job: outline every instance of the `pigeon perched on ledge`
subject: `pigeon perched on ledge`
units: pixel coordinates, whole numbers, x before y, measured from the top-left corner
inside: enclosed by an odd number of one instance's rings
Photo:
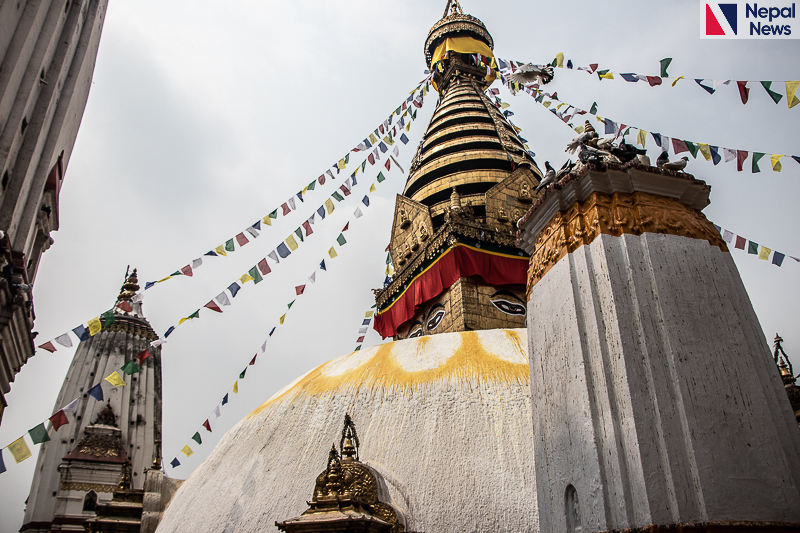
[[[664,164],[669,162],[668,152],[664,151],[658,156],[656,162],[658,168],[662,168]]]
[[[545,188],[549,185],[555,181],[556,172],[555,172],[554,168],[550,165],[549,161],[545,161],[546,172],[543,178],[534,191],[538,193],[541,189]]]
[[[565,151],[571,154],[575,152],[580,146],[588,143],[592,140],[597,138],[599,136],[594,129],[588,130],[588,129],[570,141],[567,145]]]
[[[539,66],[529,63],[524,65],[520,65],[517,72],[510,74],[508,77],[511,81],[525,85],[535,83],[548,84],[554,77],[553,66]]]
[[[667,162],[660,166],[666,170],[679,171],[683,171],[686,166],[688,161],[688,157],[684,156],[679,160],[672,162]]]

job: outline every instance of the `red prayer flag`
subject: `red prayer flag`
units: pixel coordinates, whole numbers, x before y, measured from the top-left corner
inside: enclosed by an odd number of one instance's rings
[[[341,231],[343,232],[348,230],[349,228],[349,220]]]
[[[250,365],[254,365],[256,361],[257,353],[252,359],[249,364]]]
[[[123,301],[118,303],[116,307],[124,311],[129,313],[133,311],[132,307],[130,303],[126,301]]]
[[[660,77],[654,76],[646,76],[648,82],[651,87],[653,86],[660,85],[662,84],[662,80]]]
[[[379,124],[380,133],[383,134],[385,130],[384,131],[384,127],[382,123],[380,126]]]
[[[325,176],[323,173],[318,179],[318,183],[319,181],[320,185],[324,185],[325,181]]]
[[[302,225],[306,232],[305,236],[307,237],[312,234],[313,234],[313,230],[312,230],[308,221],[304,221]]]
[[[737,235],[736,238],[735,248],[743,250],[745,249],[746,241],[746,239],[742,237]]]
[[[209,301],[204,307],[216,312],[221,313],[222,313],[222,309],[218,306],[214,300]]]
[[[181,273],[189,277],[192,277],[193,275],[192,269],[190,265],[188,265],[180,269]]]
[[[370,165],[374,165],[375,163],[375,159],[374,154],[370,153],[368,157],[368,162],[369,160]]]
[[[144,360],[145,360],[151,356],[148,349],[146,349],[140,353],[136,356],[137,361],[138,360],[140,367],[142,366]]]
[[[746,87],[747,81],[737,81],[737,85],[742,103],[747,104],[749,97],[749,93],[750,89]]]
[[[240,247],[243,246],[249,242],[247,238],[245,237],[243,233],[238,233],[240,234],[236,235],[236,240]]]
[[[683,140],[673,138],[672,141],[674,152],[676,155],[680,153],[689,151],[688,147]]]
[[[391,158],[390,158],[388,159],[387,159],[385,164],[384,165],[388,172],[390,169]]]
[[[46,350],[51,353],[55,352],[57,350],[55,346],[53,345],[51,341],[49,341],[39,346],[39,348]]]
[[[737,150],[737,171],[742,171],[743,169],[743,164],[745,160],[746,160],[748,156],[748,152],[747,151],[743,151]]]
[[[262,275],[266,275],[270,273],[271,269],[268,264],[266,258],[263,258],[257,265]]]
[[[344,184],[339,187],[342,192],[343,192],[345,196],[347,196],[351,194],[351,191],[347,188],[348,187]]]
[[[391,246],[391,242],[390,245],[389,243],[385,249],[385,252],[389,252]]]
[[[68,418],[63,410],[60,410],[48,419],[51,421],[54,431],[58,431],[59,428],[64,425],[69,424]]]
[[[296,287],[296,295],[302,295],[304,291],[306,285],[301,285]]]
[[[365,336],[362,336],[358,338],[356,342],[358,343],[362,343],[364,340]]]
[[[212,432],[208,419],[206,419],[204,423],[202,425],[207,431]]]
[[[285,216],[288,215],[291,211],[287,203],[285,203],[281,205],[283,212],[281,213]]]
[[[590,75],[592,73],[598,68],[599,64],[590,64],[589,66],[591,70],[589,71]]]

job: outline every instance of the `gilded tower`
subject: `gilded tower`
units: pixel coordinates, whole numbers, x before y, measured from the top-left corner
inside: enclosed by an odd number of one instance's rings
[[[131,489],[143,489],[144,469],[152,465],[154,456],[160,457],[162,409],[162,383],[160,347],[150,347],[150,342],[159,338],[143,315],[140,302],[132,301],[139,288],[135,269],[126,279],[114,308],[113,320],[106,318],[101,331],[81,342],[76,352],[58,396],[54,413],[76,398],[75,421],[61,428],[54,439],[41,445],[23,524],[21,531],[83,531],[83,521],[95,515],[95,506],[110,501],[121,481]],[[137,361],[138,355],[141,371],[126,377],[124,386],[113,386],[104,378],[132,361]],[[87,392],[100,383],[104,400],[99,401]],[[150,356],[141,355],[147,349]]]
[[[528,255],[515,246],[517,220],[529,209],[534,198],[533,191],[542,174],[514,128],[484,93],[494,80],[493,39],[480,19],[464,13],[456,0],[448,4],[444,17],[431,28],[425,43],[425,58],[432,72],[432,84],[440,95],[440,101],[413,159],[404,192],[397,197],[391,236],[390,253],[397,272],[392,282],[376,293],[378,308],[375,327],[382,336],[400,339],[440,333],[524,326],[526,313],[524,291]]]

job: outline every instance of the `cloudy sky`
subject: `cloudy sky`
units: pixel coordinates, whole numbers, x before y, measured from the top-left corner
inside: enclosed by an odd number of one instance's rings
[[[445,1],[268,2],[249,0],[142,0],[109,4],[91,93],[60,198],[61,230],[54,234],[55,245],[44,255],[34,291],[39,339],[51,339],[113,306],[127,266],[138,267],[141,282],[166,276],[239,232],[275,208],[347,153],[395,109],[424,76],[423,44],[429,28],[441,17]],[[594,63],[618,73],[658,74],[659,59],[673,57],[670,75],[712,79],[775,81],[800,80],[800,41],[700,40],[698,1],[663,2],[566,0],[558,3],[463,0],[464,10],[482,19],[494,37],[497,56],[543,64],[561,51],[577,65]],[[405,176],[393,169],[361,219],[351,225],[347,245],[297,303],[241,386],[202,448],[169,476],[186,478],[228,428],[290,381],[321,363],[353,350],[363,314],[374,303],[371,289],[381,285],[395,195],[402,190]],[[222,316],[208,312],[178,328],[164,348],[164,454],[167,461],[176,456],[228,390],[294,296],[294,288],[313,272],[377,172],[370,173],[349,198],[288,261],[256,287],[249,283]],[[777,106],[754,82],[749,105],[741,105],[735,86],[723,86],[712,96],[685,79],[674,88],[611,80],[563,69],[549,87],[564,100],[587,110],[596,101],[600,115],[664,135],[749,151],[800,155],[797,130],[800,106],[788,111],[785,98]],[[738,173],[733,163],[716,167],[704,160],[690,161],[688,171],[712,185],[712,204],[704,211],[715,223],[772,248],[800,257],[797,198],[800,194],[800,165],[784,158],[782,173],[771,172],[767,155],[760,174]],[[227,258],[208,258],[193,278],[174,279],[145,292],[145,314],[159,334],[205,303],[268,253],[333,191],[329,186],[314,192],[293,218],[281,219],[249,245]],[[785,348],[800,364],[800,336],[797,332],[800,265],[788,259],[781,269],[734,249],[733,254],[770,346],[776,331],[786,339]],[[65,349],[52,354],[39,351],[16,377],[0,432],[0,445],[6,445],[50,415],[73,352]],[[526,95],[512,96],[500,89],[542,167],[547,159],[557,168],[565,161],[564,145],[575,133]],[[19,527],[36,460],[15,464],[6,453],[7,472],[0,477],[0,530],[11,531]],[[406,169],[436,101],[432,93],[411,131],[411,141],[398,160]],[[372,331],[365,344],[382,342]],[[648,137],[651,159],[659,154]]]

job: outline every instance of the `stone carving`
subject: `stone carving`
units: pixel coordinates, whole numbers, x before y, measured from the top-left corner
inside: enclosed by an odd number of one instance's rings
[[[399,214],[400,224],[400,228],[406,230],[411,224],[408,215],[404,207],[400,207]]]
[[[429,237],[429,233],[424,223],[420,225],[419,234],[420,241],[424,242],[425,240],[426,242]]]
[[[109,435],[102,435],[92,434],[83,438],[79,444],[79,452],[96,457],[119,457],[119,439]]]
[[[522,183],[520,188],[520,192],[518,198],[519,201],[523,203],[532,203],[532,196],[530,191],[530,187],[528,183]]]
[[[93,484],[87,483],[66,483],[62,482],[60,485],[60,491],[71,491],[86,492],[91,491],[107,493],[112,493],[118,489],[116,485]]]
[[[678,200],[641,192],[630,194],[616,193],[612,196],[595,192],[583,202],[576,202],[565,212],[558,212],[538,235],[528,271],[527,295],[529,299],[532,287],[564,256],[575,251],[581,246],[589,244],[600,234],[619,236],[623,234],[640,235],[644,233],[656,233],[676,235],[704,240],[726,252],[728,248],[720,235],[702,213],[684,204]]]

